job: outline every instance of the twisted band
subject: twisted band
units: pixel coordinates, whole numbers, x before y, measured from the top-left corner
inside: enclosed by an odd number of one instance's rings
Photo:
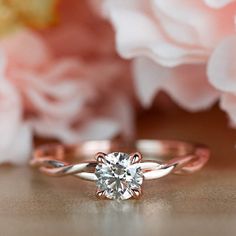
[[[136,179],[137,181],[137,173],[145,180],[150,180],[162,177],[171,173],[178,174],[185,174],[192,173],[201,169],[209,159],[210,151],[205,145],[179,141],[159,140],[138,140],[132,143],[122,143],[106,140],[102,141],[89,141],[72,146],[68,145],[69,146],[58,144],[49,144],[38,147],[35,151],[32,159],[30,163],[33,167],[38,167],[41,172],[51,176],[61,176],[72,175],[85,180],[94,181],[98,181],[107,184],[115,180],[123,181],[124,175],[121,175],[120,172],[129,169],[126,174],[126,179],[128,175],[133,177],[132,182],[135,177],[129,167],[135,168]],[[118,150],[127,151],[131,153],[127,159],[121,155],[123,153],[118,153],[110,159],[106,157],[109,152]],[[101,175],[105,170],[107,175],[112,173],[112,177],[100,179]],[[123,166],[125,160],[129,160],[129,165]],[[80,163],[72,162],[76,160],[80,160]],[[115,174],[119,171],[119,177]],[[92,158],[95,154],[95,158],[93,161]],[[141,172],[137,172],[139,169]],[[127,185],[127,179],[125,183]],[[134,194],[132,191],[132,197]]]

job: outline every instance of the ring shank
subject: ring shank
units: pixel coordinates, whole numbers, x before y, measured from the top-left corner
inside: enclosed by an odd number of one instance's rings
[[[163,176],[171,172],[177,174],[192,173],[202,168],[209,159],[210,151],[205,145],[192,143],[188,142],[167,140],[140,140],[130,143],[124,143],[106,140],[100,141],[89,141],[70,146],[65,146],[58,144],[52,144],[41,146],[35,150],[31,165],[36,166],[43,172],[49,175],[58,176],[68,175],[72,174],[83,179],[95,181],[96,179],[94,172],[97,162],[95,161],[86,161],[88,160],[92,160],[96,153],[101,152],[108,153],[118,151],[133,153],[132,152],[141,152],[143,157],[141,166],[146,166],[143,171],[145,179],[155,179],[160,177],[160,168],[163,172]],[[72,164],[74,160],[79,160],[82,163]],[[151,166],[148,169],[147,166]]]

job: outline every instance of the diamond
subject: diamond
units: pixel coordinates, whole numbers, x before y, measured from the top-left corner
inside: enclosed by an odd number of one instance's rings
[[[133,163],[133,158],[129,155],[125,153],[119,152],[115,152],[106,155],[100,160],[96,167],[95,174],[97,178],[97,182],[98,192],[103,193],[103,195],[109,199],[116,199],[123,200],[128,199],[135,195],[141,191],[141,185],[143,181],[143,175],[141,169],[138,165]]]

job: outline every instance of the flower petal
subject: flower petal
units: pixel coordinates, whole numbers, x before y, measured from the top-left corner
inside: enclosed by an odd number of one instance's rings
[[[236,1],[234,0],[204,0],[205,3],[209,6],[215,8],[221,8],[231,3],[232,2]]]
[[[41,66],[41,64],[46,62],[49,60],[50,56],[47,46],[44,43],[40,38],[40,37],[31,31],[30,31],[24,30],[26,31],[17,32],[6,38],[2,40],[1,41],[0,46],[6,53],[8,57],[8,63],[19,64],[17,65],[23,66],[36,67]]]
[[[236,127],[236,95],[227,93],[226,93],[221,96],[220,105],[221,109],[225,111],[228,115],[230,119],[232,127]]]
[[[1,135],[0,149],[3,149],[9,146],[9,144],[14,138],[17,134],[19,125],[20,125],[21,119],[21,111],[22,105],[18,93],[14,87],[6,80],[1,78],[0,83],[0,115],[0,133],[5,135]]]
[[[148,57],[161,64],[165,66],[175,66],[186,62],[190,63],[191,62],[198,63],[206,60],[208,53],[198,49],[194,49],[180,47],[172,43],[165,39],[160,30],[152,20],[144,14],[138,11],[119,9],[115,10],[111,11],[111,19],[114,26],[116,30],[116,35],[117,49],[121,56],[128,59],[139,56],[144,56]]]
[[[3,153],[3,150],[0,151],[0,163],[10,163],[19,165],[24,164],[28,161],[32,152],[32,134],[31,129],[29,125],[25,123],[20,126],[16,135],[10,144],[8,148]]]
[[[12,163],[17,164],[24,163],[29,157],[32,145],[31,144],[31,138],[32,140],[31,132],[29,126],[23,123],[21,115],[22,115],[22,110],[21,112],[22,107],[19,95],[15,88],[5,79],[1,79],[0,82],[0,127],[0,132],[1,136],[0,143],[0,163]]]
[[[0,80],[4,78],[4,75],[6,70],[6,66],[7,62],[6,64],[7,59],[6,54],[5,56],[4,50],[0,49]]]
[[[31,123],[35,130],[38,135],[49,138],[54,137],[58,139],[64,143],[68,143],[70,144],[90,139],[106,139],[111,138],[118,134],[120,130],[120,127],[118,123],[110,119],[106,118],[98,118],[88,121],[80,127],[71,127],[67,124],[60,121],[46,120],[48,119],[42,120],[31,120]]]
[[[209,80],[212,84],[214,86],[221,91],[235,93],[236,91],[236,36],[233,36],[226,38],[216,49],[213,53],[209,61],[208,70],[208,74]]]
[[[159,26],[163,27],[164,31],[176,42],[183,44],[203,50],[208,51],[208,53],[227,35],[234,33],[235,29],[233,18],[235,14],[235,7],[228,6],[220,11],[207,7],[202,1],[190,0],[151,0],[155,3],[153,9],[154,9],[159,21]]]
[[[152,8],[156,18],[157,18],[158,26],[164,29],[165,32],[176,42],[183,43],[181,44],[186,44],[189,46],[194,46],[199,45],[200,41],[199,43],[198,33],[195,27],[191,24],[192,14],[191,10],[186,7],[187,6],[182,7],[182,3],[177,3],[177,1],[168,1],[152,0],[153,6]],[[176,9],[179,8],[176,12],[175,8]],[[188,20],[185,19],[190,19]]]
[[[180,106],[190,111],[195,111],[208,108],[215,103],[219,96],[218,92],[214,88],[210,86],[205,75],[205,65],[185,65],[177,67],[171,68],[167,68],[156,64],[150,60],[145,58],[140,58],[135,60],[134,67],[134,73],[137,92],[139,98],[144,106],[150,106],[156,94],[160,91],[164,91],[168,93]]]

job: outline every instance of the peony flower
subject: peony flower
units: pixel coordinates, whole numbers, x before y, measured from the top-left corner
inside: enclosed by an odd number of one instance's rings
[[[122,56],[126,58],[131,58],[139,56],[144,56],[150,58],[159,64],[170,67],[176,66],[187,63],[202,63],[206,62],[210,54],[222,39],[235,32],[234,18],[235,12],[235,4],[229,4],[224,6],[221,11],[211,7],[202,0],[199,1],[195,0],[188,1],[184,0],[180,1],[172,0],[160,1],[162,0],[150,0],[146,1],[142,0],[133,1],[131,0],[124,3],[112,0],[104,0],[104,11],[111,21],[116,31],[117,49]],[[205,1],[213,3],[215,1]]]
[[[236,127],[236,102],[236,88],[234,84],[236,80],[235,65],[235,55],[236,37],[235,32],[236,0],[230,0],[134,0],[125,1],[107,0],[92,0],[94,8],[111,21],[116,33],[116,38],[117,50],[122,57],[128,59],[134,59],[133,66],[133,72],[137,94],[142,104],[147,107],[151,105],[153,100],[159,91],[165,91],[181,106],[186,109],[192,111],[208,108],[220,98],[220,107],[227,112]]]
[[[113,43],[112,30],[108,23],[96,16],[91,14],[86,3],[71,0],[61,2],[58,13],[60,20],[58,24],[45,30],[33,30],[25,29],[9,35],[0,41],[0,46],[6,59],[6,64],[2,70],[6,82],[15,92],[19,104],[15,105],[19,111],[18,117],[10,121],[20,133],[24,131],[18,128],[25,125],[31,127],[34,134],[40,137],[55,138],[65,143],[72,143],[88,139],[99,139],[110,138],[120,134],[127,138],[133,135],[133,114],[131,81],[129,79],[129,63],[122,60],[116,55]],[[22,135],[21,142],[25,142],[24,146],[27,147],[30,143],[32,136],[27,137]],[[13,155],[7,156],[5,161],[20,161],[20,156]],[[0,85],[0,89],[5,90],[4,85]],[[3,119],[7,119],[8,113]]]

